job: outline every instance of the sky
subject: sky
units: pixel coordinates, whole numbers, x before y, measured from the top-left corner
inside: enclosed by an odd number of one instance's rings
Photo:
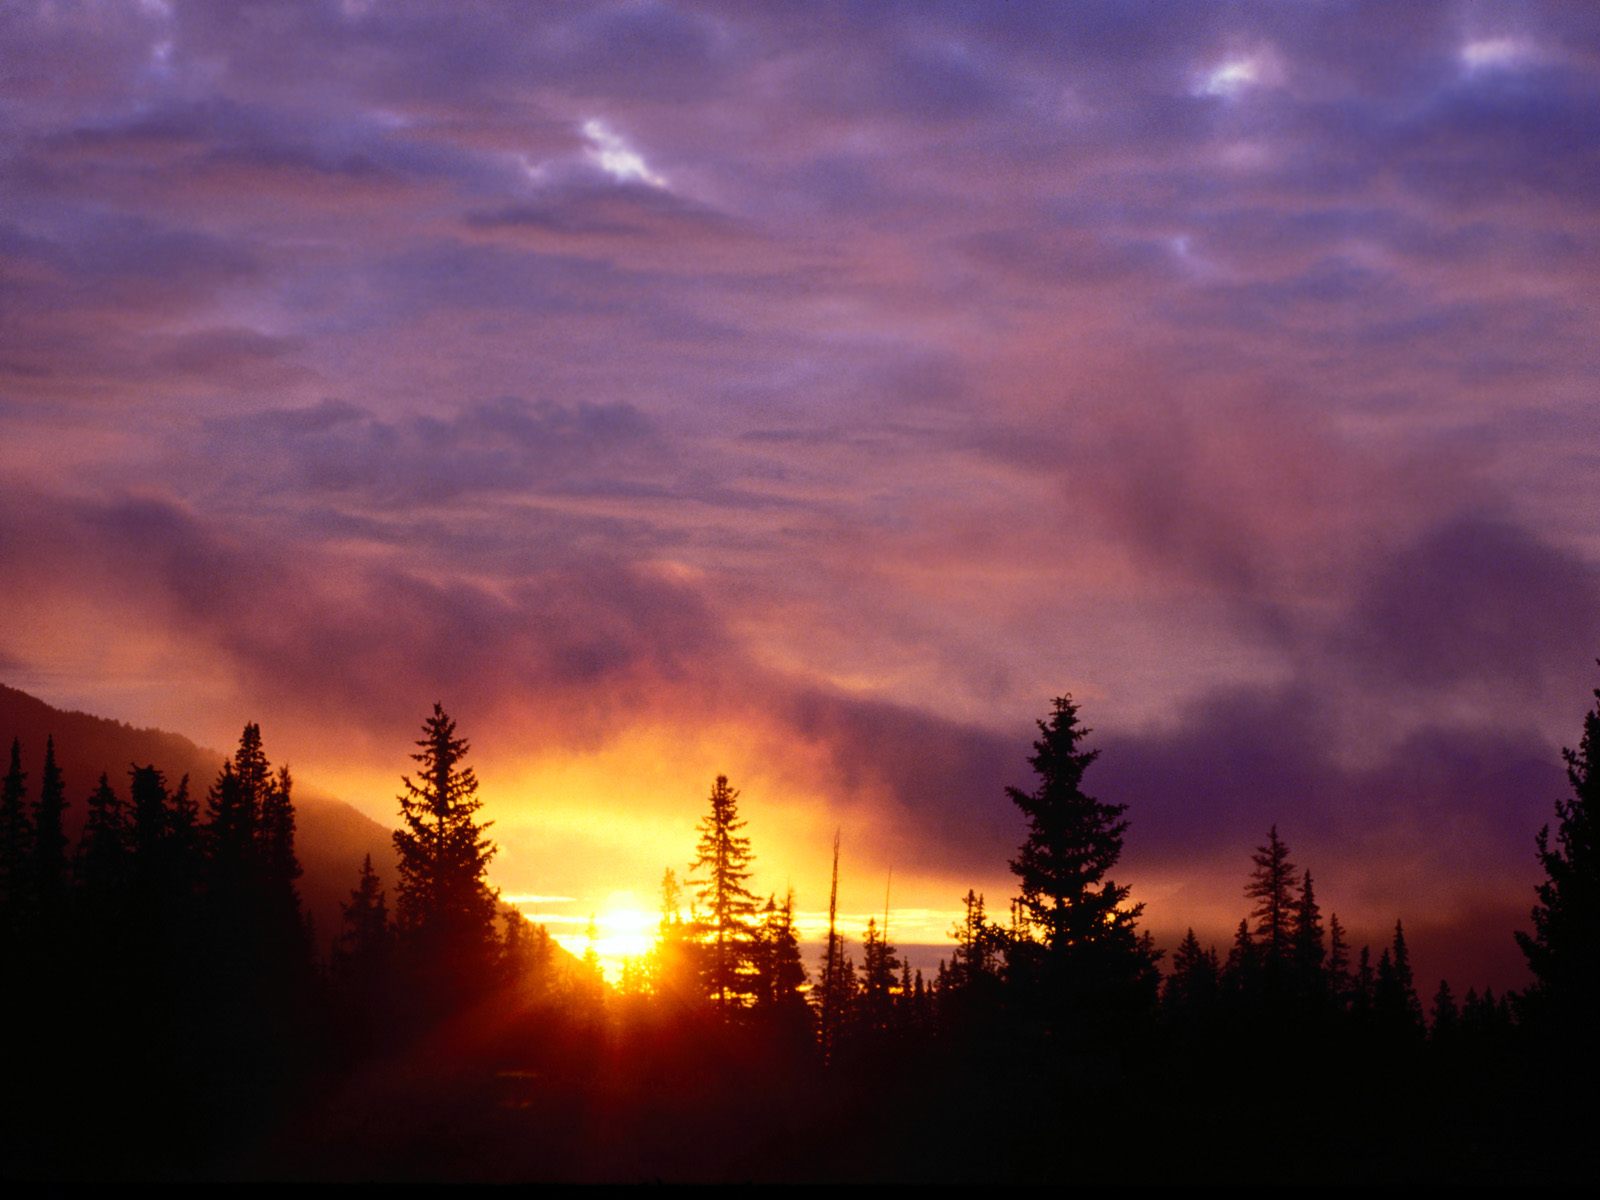
[[[843,837],[841,903],[854,921],[890,901],[901,940],[938,940],[968,886],[1003,912],[1022,824],[1003,787],[1031,785],[1027,747],[1053,696],[1072,694],[1102,754],[1085,781],[1132,820],[1118,873],[1169,944],[1189,924],[1224,942],[1242,914],[1251,852],[1273,824],[1344,924],[1373,939],[1403,918],[1419,967],[1506,986],[1538,876],[1533,837],[1566,789],[1560,762],[1600,681],[1600,337],[1600,10],[1580,4],[592,4],[15,0],[0,6],[0,679],[51,701],[229,746],[246,719],[262,722],[269,752],[388,824],[419,723],[440,700],[471,740],[498,846],[493,882],[568,927],[598,909],[653,910],[662,869],[685,872],[715,774],[739,786],[760,888],[824,912],[833,831]]]

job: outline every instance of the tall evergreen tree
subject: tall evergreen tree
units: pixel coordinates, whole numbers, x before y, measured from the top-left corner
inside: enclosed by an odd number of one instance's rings
[[[491,974],[495,937],[496,899],[486,880],[487,865],[497,850],[476,817],[481,805],[475,771],[463,763],[471,745],[456,733],[456,724],[436,702],[412,758],[419,766],[416,780],[404,775],[400,801],[403,826],[392,835],[399,858],[397,910],[399,928],[418,958],[415,965],[438,980],[440,967],[449,971],[455,988],[470,991],[484,985]]]
[[[896,985],[896,973],[901,965],[896,949],[877,927],[876,919],[872,916],[868,922],[862,945],[863,962],[857,1013],[857,1025],[862,1031],[877,1035],[886,1033],[893,1025],[893,990]]]
[[[0,786],[0,910],[5,913],[7,927],[20,919],[22,909],[31,890],[31,833],[25,801],[26,791],[26,775],[22,768],[20,740],[14,738],[11,746],[9,767]]]
[[[652,958],[651,987],[654,993],[680,1007],[694,1004],[700,1000],[699,989],[698,945],[695,941],[691,927],[682,915],[682,889],[675,871],[670,867],[665,869],[661,885],[662,907],[656,947]]]
[[[64,825],[64,815],[68,804],[63,776],[55,757],[53,736],[47,742],[40,789],[32,821],[33,842],[32,846],[34,894],[39,906],[41,920],[47,923],[59,918],[65,907],[68,888],[68,841]]]
[[[1203,949],[1194,931],[1191,927],[1173,955],[1171,972],[1166,981],[1163,996],[1164,1007],[1170,1016],[1180,1022],[1200,1022],[1210,1015],[1215,1008],[1220,992],[1220,970],[1216,952]]]
[[[167,831],[169,797],[163,773],[152,765],[140,766],[136,764],[130,768],[130,847],[138,870],[143,874],[157,871],[162,841]]]
[[[1336,912],[1329,917],[1329,943],[1327,963],[1327,975],[1329,991],[1336,1005],[1343,1007],[1347,1002],[1351,984],[1349,964],[1349,949],[1344,930]]]
[[[1078,708],[1068,696],[1055,698],[1049,720],[1037,722],[1040,733],[1029,761],[1040,781],[1032,793],[1008,786],[1007,793],[1028,821],[1028,834],[1011,868],[1020,880],[1021,897],[1029,923],[1040,931],[1047,952],[1063,957],[1076,948],[1116,942],[1131,952],[1135,942],[1134,924],[1143,906],[1124,907],[1130,889],[1113,883],[1107,875],[1119,860],[1127,827],[1126,805],[1105,803],[1088,796],[1082,789],[1083,774],[1098,756],[1098,750],[1082,750],[1081,743],[1090,731],[1078,724]]]
[[[129,852],[128,827],[123,802],[111,786],[107,775],[102,773],[97,787],[88,799],[86,821],[78,849],[75,867],[79,886],[92,904],[112,903],[125,884]]]
[[[1322,995],[1327,991],[1324,967],[1327,953],[1320,907],[1315,898],[1311,872],[1307,869],[1303,874],[1300,892],[1294,911],[1291,952],[1296,983],[1302,994],[1313,997]]]
[[[807,976],[793,920],[793,892],[789,891],[783,906],[776,905],[774,896],[770,896],[763,911],[757,939],[757,1007],[769,1011],[805,1009],[803,990]]]
[[[1600,688],[1594,691],[1595,707],[1586,714],[1578,748],[1562,750],[1571,797],[1556,800],[1556,828],[1553,842],[1548,824],[1536,837],[1537,857],[1547,877],[1536,887],[1538,901],[1531,914],[1533,933],[1518,932],[1516,938],[1536,979],[1532,997],[1536,1010],[1549,1017],[1564,1035],[1581,1037],[1587,1051],[1594,1052],[1600,1045],[1594,1014],[1600,1006],[1600,762]]]
[[[1295,912],[1294,897],[1295,869],[1288,857],[1288,847],[1279,839],[1275,824],[1270,830],[1267,844],[1258,848],[1253,856],[1254,868],[1245,889],[1246,897],[1256,903],[1249,916],[1255,921],[1254,935],[1262,950],[1263,964],[1270,984],[1290,959]]]
[[[744,1004],[749,990],[746,974],[753,934],[754,898],[747,886],[752,858],[749,839],[738,832],[747,824],[737,815],[738,790],[730,786],[726,776],[718,775],[709,796],[710,810],[700,823],[700,839],[690,873],[698,875],[698,902],[704,906],[703,933],[707,942],[706,980],[708,994],[713,997],[724,1016]]]
[[[987,918],[983,896],[971,888],[963,899],[963,918],[950,933],[956,942],[948,973],[950,985],[956,988],[985,987],[997,980],[997,972],[1001,933]]]

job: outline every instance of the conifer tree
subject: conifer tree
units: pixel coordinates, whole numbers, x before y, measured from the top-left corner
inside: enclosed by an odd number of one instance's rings
[[[1170,1015],[1182,1021],[1202,1021],[1215,1007],[1220,989],[1220,971],[1216,952],[1204,950],[1191,926],[1174,954],[1171,973],[1166,981],[1163,997],[1164,1005]]]
[[[737,813],[738,790],[730,786],[726,776],[718,775],[709,796],[710,810],[698,825],[701,835],[691,872],[698,875],[698,902],[706,907],[701,929],[707,942],[706,988],[725,1018],[744,1003],[748,994],[746,973],[753,936],[754,897],[745,885],[750,877],[751,852],[749,839],[738,832],[746,825]]]
[[[20,740],[14,738],[11,746],[9,767],[0,786],[0,910],[5,913],[7,926],[18,919],[30,889],[31,833],[25,804],[26,776],[22,769]]]
[[[699,1000],[699,972],[697,960],[698,945],[693,938],[691,928],[682,915],[681,886],[674,870],[670,867],[665,870],[662,881],[662,909],[655,950],[653,955],[651,987],[653,991],[679,1005],[691,1004]]]
[[[203,880],[204,833],[200,824],[198,805],[190,794],[189,776],[184,774],[170,796],[165,821],[166,834],[163,844],[163,873],[169,893],[176,904],[185,905],[196,897]]]
[[[497,850],[476,817],[481,805],[475,771],[462,763],[470,749],[467,739],[457,736],[455,723],[436,702],[412,757],[419,766],[416,780],[404,775],[400,801],[403,826],[392,835],[399,859],[397,922],[417,958],[415,965],[439,979],[438,968],[447,968],[457,986],[470,991],[486,984],[495,945],[495,894],[486,882],[487,865]]]
[[[1248,919],[1241,919],[1222,969],[1222,981],[1229,998],[1234,1004],[1247,1007],[1255,1005],[1260,999],[1262,953],[1251,933]]]
[[[1594,1016],[1600,1005],[1600,761],[1600,688],[1594,691],[1595,707],[1586,714],[1578,748],[1562,750],[1571,797],[1557,800],[1555,838],[1547,824],[1536,837],[1537,855],[1546,877],[1536,888],[1538,902],[1531,912],[1533,933],[1518,932],[1516,937],[1536,981],[1530,998],[1565,1036],[1582,1038],[1586,1052],[1593,1052],[1600,1043]]]
[[[1327,974],[1329,991],[1336,1007],[1342,1009],[1348,1006],[1350,989],[1352,985],[1349,967],[1349,948],[1342,925],[1336,913],[1330,916],[1329,931],[1328,969]]]
[[[137,869],[141,875],[157,871],[162,841],[166,833],[169,798],[163,773],[152,765],[142,766],[135,765],[130,769],[130,847]]]
[[[341,902],[341,929],[333,948],[332,963],[335,977],[347,989],[365,995],[376,994],[388,972],[392,941],[386,895],[369,853],[364,858],[357,882],[347,901]]]
[[[64,818],[67,802],[64,779],[55,758],[53,736],[47,742],[40,790],[32,822],[33,885],[41,919],[47,923],[59,917],[65,907],[68,884],[68,842],[64,826]]]
[[[269,782],[262,796],[260,818],[256,832],[257,846],[263,873],[270,892],[281,899],[296,903],[295,882],[303,873],[295,851],[295,815],[292,798],[292,779],[288,766],[281,766]]]
[[[794,925],[793,912],[793,893],[791,889],[782,907],[775,904],[775,896],[770,896],[764,909],[757,939],[757,1007],[769,1011],[805,1009],[804,988],[807,976]]]
[[[1442,979],[1433,1001],[1431,1025],[1431,1036],[1435,1044],[1448,1044],[1455,1038],[1460,1022],[1460,1015],[1454,997],[1447,980]]]
[[[1303,996],[1310,998],[1322,997],[1326,991],[1326,980],[1323,970],[1327,954],[1320,908],[1315,898],[1311,872],[1307,869],[1303,874],[1300,893],[1294,912],[1291,951],[1296,984]]]
[[[1288,858],[1288,847],[1278,838],[1275,824],[1270,830],[1267,844],[1258,848],[1253,856],[1254,869],[1245,890],[1247,897],[1256,903],[1249,916],[1255,921],[1254,935],[1262,950],[1262,960],[1270,985],[1290,959],[1295,911],[1293,892],[1296,871]]]
[[[889,1030],[893,1021],[893,991],[900,962],[895,948],[878,929],[875,917],[870,917],[862,944],[863,964],[857,1008],[858,1028],[873,1034],[882,1034]]]
[[[1123,907],[1130,890],[1111,881],[1107,875],[1119,860],[1127,827],[1126,805],[1102,803],[1082,790],[1083,774],[1098,756],[1098,750],[1082,750],[1081,743],[1090,731],[1078,724],[1078,709],[1069,696],[1055,698],[1049,720],[1037,722],[1040,734],[1029,760],[1040,781],[1032,793],[1008,786],[1007,793],[1028,820],[1028,834],[1011,868],[1020,880],[1021,897],[1029,923],[1040,931],[1045,949],[1059,960],[1078,948],[1116,943],[1132,957],[1135,946],[1134,924],[1143,906]]]
[[[986,917],[984,897],[970,888],[963,900],[963,920],[950,932],[957,942],[948,971],[951,986],[957,988],[985,987],[996,981],[999,933]]]
[[[101,774],[98,786],[88,799],[86,820],[74,867],[79,885],[92,902],[110,903],[125,883],[128,858],[128,829],[123,803],[111,786],[106,774]]]

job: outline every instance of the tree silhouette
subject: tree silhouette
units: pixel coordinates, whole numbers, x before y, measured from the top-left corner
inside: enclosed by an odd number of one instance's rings
[[[897,983],[896,974],[901,964],[895,948],[878,928],[875,917],[870,917],[862,943],[862,963],[861,988],[856,1013],[858,1029],[877,1036],[886,1033],[893,1024],[893,990]]]
[[[1270,987],[1290,957],[1295,911],[1293,896],[1295,869],[1288,859],[1288,847],[1278,838],[1275,824],[1270,830],[1267,844],[1257,848],[1253,856],[1254,868],[1245,890],[1245,895],[1256,903],[1249,916],[1255,921],[1254,935],[1263,952],[1262,957]]]
[[[1532,996],[1536,1009],[1570,1034],[1580,1031],[1591,1054],[1600,1042],[1594,1023],[1595,1006],[1600,1002],[1600,826],[1600,765],[1594,760],[1600,753],[1600,689],[1594,690],[1595,707],[1585,715],[1579,748],[1562,750],[1572,796],[1555,801],[1557,821],[1553,844],[1549,825],[1542,827],[1536,838],[1537,855],[1547,877],[1536,887],[1538,901],[1531,914],[1533,933],[1517,932],[1516,937],[1536,980]]]
[[[0,911],[5,912],[8,926],[18,919],[32,882],[30,878],[31,841],[28,814],[25,806],[26,776],[22,769],[20,740],[13,739],[8,770],[0,784]]]
[[[745,972],[753,935],[754,897],[745,885],[751,874],[749,867],[752,857],[749,839],[739,833],[746,823],[737,814],[738,790],[730,786],[726,776],[717,775],[709,797],[710,809],[699,825],[700,839],[690,873],[698,875],[697,901],[704,906],[702,932],[707,941],[706,985],[725,1019],[732,1008],[743,1006],[748,990]]]
[[[1032,793],[1008,786],[1007,793],[1029,822],[1027,836],[1011,868],[1021,881],[1021,898],[1030,922],[1041,931],[1045,948],[1057,956],[1079,947],[1125,937],[1131,944],[1133,924],[1143,907],[1123,908],[1129,889],[1105,878],[1119,860],[1128,823],[1123,817],[1126,805],[1103,803],[1085,794],[1081,786],[1084,773],[1100,752],[1079,748],[1088,731],[1078,723],[1077,708],[1069,696],[1055,698],[1050,720],[1037,722],[1041,734],[1028,761],[1038,775],[1039,783]]]
[[[779,907],[771,895],[762,912],[762,920],[757,932],[755,960],[757,981],[756,1002],[758,1008],[770,1011],[804,1012],[806,1007],[803,991],[807,976],[793,920],[794,895],[791,889],[786,895],[785,903]]]
[[[1216,952],[1203,949],[1194,931],[1191,927],[1173,955],[1171,972],[1166,981],[1163,996],[1164,1006],[1169,1014],[1181,1023],[1202,1023],[1213,1014],[1220,994],[1220,970]]]
[[[1323,969],[1327,953],[1320,908],[1315,898],[1311,872],[1307,869],[1303,874],[1299,898],[1295,904],[1291,942],[1292,961],[1296,986],[1305,998],[1319,998],[1326,990]]]
[[[64,826],[64,816],[67,805],[65,783],[55,756],[54,740],[52,736],[47,741],[39,795],[34,811],[32,826],[33,887],[41,918],[46,923],[59,918],[65,906],[68,883],[68,841]]]
[[[128,859],[128,829],[123,803],[111,786],[107,775],[102,773],[97,787],[88,799],[86,820],[75,863],[76,877],[80,887],[92,904],[103,905],[112,902],[124,883]]]
[[[1009,787],[1006,792],[1028,820],[1028,833],[1010,868],[1020,881],[1020,895],[1006,943],[1007,972],[1012,994],[1051,1029],[1081,1046],[1100,1041],[1113,1024],[1124,1030],[1154,1014],[1160,981],[1153,942],[1139,936],[1136,924],[1143,904],[1126,905],[1129,888],[1111,881],[1108,873],[1119,861],[1128,824],[1125,805],[1104,803],[1083,792],[1082,777],[1099,752],[1080,748],[1089,731],[1078,723],[1077,706],[1065,695],[1054,699],[1049,720],[1037,722],[1040,734],[1029,761],[1040,781],[1032,793]]]
[[[651,963],[651,985],[655,994],[669,1000],[676,1006],[691,1006],[703,999],[699,993],[698,943],[694,940],[692,927],[682,916],[682,890],[675,871],[670,867],[665,869],[661,885],[662,907],[655,951]]]
[[[386,894],[369,855],[364,856],[357,882],[348,899],[341,903],[342,926],[333,948],[332,963],[334,975],[350,990],[365,996],[375,995],[388,972],[392,942]]]
[[[1336,913],[1330,915],[1329,928],[1329,942],[1327,962],[1327,986],[1336,1008],[1342,1009],[1348,1006],[1352,983],[1350,974],[1349,948],[1343,927]]]
[[[416,780],[403,775],[403,793],[398,797],[404,826],[392,834],[399,861],[397,908],[398,925],[415,957],[414,965],[443,984],[445,992],[481,987],[491,973],[496,901],[486,881],[487,867],[496,850],[476,816],[481,806],[474,769],[462,763],[471,746],[465,738],[456,736],[456,724],[436,702],[412,757],[419,766]]]

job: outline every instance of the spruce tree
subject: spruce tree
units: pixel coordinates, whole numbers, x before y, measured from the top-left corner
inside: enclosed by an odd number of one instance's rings
[[[487,983],[495,947],[496,899],[486,880],[487,865],[497,850],[476,817],[481,805],[475,771],[463,763],[471,745],[456,734],[456,724],[436,702],[412,757],[419,767],[416,780],[402,776],[404,790],[399,798],[403,827],[392,834],[399,860],[397,911],[399,928],[414,956],[413,966],[445,985],[443,992],[471,991]]]
[[[655,994],[680,1007],[692,1005],[700,999],[699,988],[698,946],[689,923],[683,918],[681,887],[675,871],[670,867],[665,869],[662,881],[662,909],[656,945],[651,964],[651,988]]]
[[[1460,1013],[1447,980],[1441,980],[1433,1001],[1431,1025],[1431,1037],[1436,1045],[1449,1045],[1457,1034],[1460,1022]]]
[[[1249,916],[1255,921],[1254,935],[1262,950],[1262,958],[1269,986],[1273,985],[1290,957],[1295,912],[1294,897],[1295,869],[1288,857],[1288,847],[1278,838],[1275,824],[1270,830],[1267,844],[1258,848],[1253,856],[1254,868],[1245,890],[1245,895],[1256,903]]]
[[[699,824],[700,839],[690,873],[698,876],[697,900],[705,907],[701,933],[707,942],[706,975],[707,991],[726,1019],[733,1008],[743,1007],[749,989],[746,972],[753,935],[754,897],[747,887],[752,857],[749,839],[738,832],[746,825],[737,812],[738,790],[730,786],[726,776],[718,775],[709,796],[710,810]]]
[[[857,1025],[860,1030],[875,1035],[886,1033],[893,1023],[893,992],[900,963],[896,949],[877,927],[876,919],[872,916],[868,923],[862,945],[863,964],[857,1013]]]
[[[1190,928],[1173,956],[1171,973],[1166,980],[1163,996],[1164,1007],[1170,1017],[1181,1023],[1200,1023],[1214,1011],[1220,989],[1220,971],[1216,953],[1202,948],[1194,930]]]
[[[793,892],[789,891],[783,906],[776,905],[774,896],[770,896],[764,909],[758,935],[757,1007],[769,1011],[806,1009],[803,991],[807,978],[793,919]]]
[[[364,857],[357,881],[347,901],[341,902],[341,929],[333,948],[332,963],[335,976],[347,989],[366,995],[375,993],[388,971],[392,941],[386,895],[369,853]]]
[[[14,738],[11,746],[9,767],[0,786],[0,911],[4,912],[8,927],[19,921],[31,888],[31,840],[28,815],[25,805],[26,775],[22,769],[20,740]]]
[[[111,904],[119,894],[126,880],[129,850],[127,821],[123,803],[111,786],[107,775],[103,773],[96,788],[88,799],[86,820],[75,863],[76,877],[80,888],[92,905]]]
[[[1300,893],[1295,905],[1291,941],[1292,962],[1296,986],[1303,997],[1314,1000],[1327,994],[1327,982],[1323,969],[1327,954],[1320,908],[1315,898],[1311,872],[1307,869],[1303,874]]]
[[[1054,699],[1050,720],[1037,722],[1040,735],[1028,760],[1040,780],[1032,793],[1008,786],[1007,793],[1028,821],[1028,834],[1010,868],[1020,881],[1021,898],[1029,923],[1040,931],[1046,951],[1060,959],[1078,948],[1115,943],[1131,951],[1135,943],[1134,926],[1143,906],[1124,907],[1129,890],[1106,877],[1120,858],[1128,822],[1124,817],[1126,805],[1100,802],[1082,790],[1083,774],[1098,756],[1098,750],[1083,750],[1080,745],[1090,731],[1079,724],[1077,707],[1068,695]]]
[[[1533,933],[1518,932],[1516,937],[1536,981],[1530,996],[1535,1012],[1548,1018],[1564,1036],[1580,1038],[1591,1054],[1600,1044],[1594,1015],[1600,1004],[1600,762],[1600,689],[1595,689],[1595,707],[1586,714],[1578,748],[1562,750],[1571,797],[1556,800],[1556,827],[1553,841],[1548,824],[1536,836],[1537,857],[1547,877],[1536,888],[1538,902],[1531,912]]]
[[[59,919],[65,907],[68,884],[68,841],[64,826],[64,818],[67,802],[64,779],[55,758],[53,737],[48,739],[39,795],[32,820],[33,840],[32,849],[34,894],[39,906],[41,920],[47,923]]]
[[[1342,1010],[1348,1006],[1352,984],[1349,966],[1349,948],[1343,927],[1336,913],[1330,915],[1329,928],[1329,945],[1327,965],[1327,976],[1329,992],[1336,1008]]]

